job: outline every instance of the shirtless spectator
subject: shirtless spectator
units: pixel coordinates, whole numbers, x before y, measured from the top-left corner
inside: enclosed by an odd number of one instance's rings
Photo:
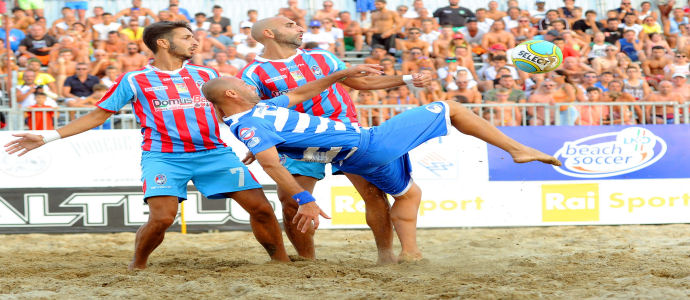
[[[680,118],[680,116],[675,116],[674,105],[666,104],[664,105],[655,105],[648,108],[648,117],[647,122],[654,124],[674,124],[676,121],[676,117]],[[649,102],[674,102],[682,105],[684,101],[681,95],[673,92],[673,85],[670,81],[664,80],[658,84],[658,92],[651,93],[647,100]]]
[[[529,97],[527,103],[554,105],[555,103],[553,96],[556,90],[557,83],[552,80],[547,78],[548,79],[543,80],[540,87]],[[533,126],[548,125],[553,122],[554,117],[553,113],[549,113],[547,120],[547,117],[545,107],[540,105],[535,107],[529,107],[526,112],[527,116],[527,124]]]
[[[89,60],[89,41],[80,38],[75,32],[70,32],[73,34],[61,36],[58,40],[58,44],[54,45],[49,55],[50,57],[50,61],[53,62],[58,58],[60,50],[65,49],[71,49],[73,56],[73,60],[80,62],[85,62]]]
[[[108,54],[104,50],[100,49],[96,49],[93,54],[94,60],[89,63],[90,74],[99,77],[105,77],[106,69],[111,66],[116,66],[116,60],[108,58]]]
[[[517,39],[531,40],[538,32],[536,28],[532,26],[528,17],[523,16],[518,19],[517,23],[518,23],[516,27],[510,29],[511,34]]]
[[[216,52],[213,60],[207,63],[207,65],[212,67],[218,71],[221,76],[236,76],[239,71],[239,69],[232,65],[228,63],[228,55],[224,52]]]
[[[420,8],[418,13],[418,17],[411,19],[405,19],[405,28],[415,27],[420,28],[422,27],[422,22],[427,21],[431,22],[433,28],[438,28],[439,24],[438,26],[437,20],[429,15],[429,11],[425,8],[421,7],[423,8]]]
[[[679,73],[677,73],[672,75],[672,79],[673,87],[672,91],[677,94],[678,94],[682,97],[683,101],[687,102],[690,101],[690,85],[686,82],[687,75]]]
[[[181,11],[178,4],[172,4],[168,6],[167,11],[170,13],[172,21],[179,21],[190,22],[190,21]],[[133,16],[138,12],[134,11],[133,10],[132,14]]]
[[[612,45],[608,45],[605,50],[606,56],[604,57],[595,58],[592,62],[592,66],[597,74],[601,74],[604,72],[615,72],[611,69],[617,68],[618,62],[616,55],[619,49]]]
[[[196,64],[203,64],[203,61],[208,60],[213,58],[215,52],[226,51],[226,46],[217,39],[209,36],[207,31],[199,29],[194,32],[194,37],[199,43],[199,48],[195,56],[194,60]],[[217,34],[220,35],[220,31],[217,24],[214,24],[217,30]],[[225,35],[221,37],[227,38]]]
[[[601,105],[580,105],[575,107],[578,109],[579,117],[576,122],[576,125],[602,125],[602,120],[608,119],[607,112],[607,108]],[[586,90],[587,97],[584,97],[584,102],[594,103],[601,102],[602,93],[600,89],[595,87],[588,87]]]
[[[334,20],[338,18],[339,14],[339,10],[332,8],[335,6],[334,5],[333,1],[329,0],[325,0],[322,4],[323,8],[319,10],[314,14],[313,19],[317,20],[322,22],[327,18]]]
[[[367,64],[380,64],[380,61],[384,58],[388,58],[393,59],[393,57],[387,54],[386,50],[385,49],[382,45],[373,45],[372,48],[370,56],[369,56],[364,59],[364,63]]]
[[[132,0],[132,7],[126,8],[122,10],[115,15],[115,19],[123,18],[123,20],[128,20],[132,18],[138,21],[145,21],[139,24],[142,26],[148,25],[147,21],[147,17],[151,17],[152,19],[156,19],[156,16],[151,9],[142,6],[142,0]]]
[[[117,59],[118,56],[126,53],[126,46],[128,42],[120,37],[119,32],[115,31],[110,31],[108,34],[108,39],[103,43],[101,45],[100,49],[104,50],[108,54],[111,59]]]
[[[157,21],[167,21],[172,22],[176,21],[170,11],[166,10],[162,10],[158,12],[157,17]]]
[[[372,25],[369,32],[371,35],[371,40],[370,45],[382,45],[387,52],[395,53],[395,46],[396,38],[395,34],[402,28],[403,22],[399,15],[395,12],[386,9],[386,0],[376,0],[375,3],[376,11],[372,12],[371,17]]]
[[[418,66],[419,61],[428,57],[423,55],[423,49],[418,47],[410,49],[401,65],[402,73],[405,74],[410,74],[415,73],[419,71],[419,64]]]
[[[563,64],[562,62],[561,68],[566,74],[566,75],[571,77],[578,81],[580,81],[586,72],[593,72],[594,70],[587,65],[576,58],[577,57],[564,57]]]
[[[500,44],[509,49],[515,47],[515,37],[511,34],[505,30],[505,24],[502,19],[497,21],[495,21],[491,28],[491,31],[485,34],[482,40],[482,48],[487,49],[491,47],[496,44]]]
[[[79,21],[75,15],[74,10],[68,7],[63,7],[61,11],[62,13],[62,17],[54,21],[49,32],[54,36],[59,36],[64,35],[71,25]]]
[[[293,21],[303,28],[306,27],[306,23],[305,18],[307,11],[303,9],[298,8],[298,0],[288,0],[288,7],[284,7],[279,9],[278,16],[283,16]]]
[[[501,104],[490,108],[484,112],[483,117],[495,126],[517,126],[521,125],[522,119],[522,114],[520,108],[514,105],[509,105],[516,103],[508,99],[512,91],[502,88],[495,89],[495,99],[485,99],[485,103],[490,105],[493,104]]]
[[[140,53],[140,47],[135,43],[128,43],[126,48],[128,53],[122,55],[118,57],[117,61],[119,69],[124,73],[140,69],[147,65],[148,61],[146,57]]]
[[[62,87],[67,77],[74,75],[76,71],[76,65],[77,63],[74,59],[73,53],[71,49],[61,49],[58,57],[56,61],[49,64],[48,69],[49,73],[56,78],[56,83],[58,95],[62,96],[60,87]]]
[[[441,31],[441,32],[437,39],[433,42],[432,46],[433,50],[432,55],[438,59],[445,59],[449,52],[449,46],[451,43],[455,34],[451,25],[443,25]]]
[[[92,10],[93,16],[91,17],[86,18],[86,24],[85,22],[86,27],[91,28],[95,25],[103,23],[103,15],[105,12],[102,6],[94,6]]]
[[[488,11],[486,12],[486,16],[491,19],[495,21],[501,20],[501,19],[507,15],[507,13],[503,11],[499,10],[499,3],[496,1],[490,1],[488,4]]]
[[[24,33],[28,32],[29,27],[37,21],[35,19],[27,15],[26,11],[18,7],[12,8],[12,24],[14,24],[14,28],[16,28],[24,32]]]
[[[472,81],[468,72],[464,71],[458,71],[455,80],[455,84],[457,85],[457,89],[449,92],[448,94],[448,98],[451,99],[455,98],[457,96],[464,96],[467,102],[466,103],[482,104],[482,96],[476,88],[477,87],[470,87],[470,84]]]
[[[363,31],[360,25],[357,21],[352,20],[350,12],[345,11],[341,11],[339,14],[340,20],[336,20],[337,27],[343,30],[345,50],[349,51],[353,49],[356,51],[361,51],[363,47],[364,41]]]
[[[608,114],[608,119],[604,120],[603,124],[613,124],[630,125],[635,124],[632,111],[631,111],[629,106],[625,105],[616,105],[609,108],[607,108]],[[603,98],[604,102],[636,102],[633,96],[627,93],[623,92],[623,82],[617,79],[614,79],[608,85],[608,91],[604,93]]]
[[[672,64],[672,60],[666,56],[665,49],[661,46],[656,46],[652,48],[652,56],[642,62],[642,67],[647,80],[656,90],[660,81],[664,80],[666,75],[664,69],[668,65]]]
[[[409,38],[401,42],[402,50],[404,55],[408,55],[410,50],[410,49],[417,48],[421,49],[423,55],[429,58],[429,52],[428,50],[430,45],[426,42],[420,39],[421,33],[421,29],[413,27],[408,29],[407,34]]]

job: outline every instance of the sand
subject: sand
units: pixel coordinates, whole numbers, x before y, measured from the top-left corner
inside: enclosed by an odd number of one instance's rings
[[[132,252],[134,235],[130,233],[50,235],[41,234],[0,235],[0,299],[54,299],[111,298],[134,299],[170,298],[295,299],[427,299],[450,298],[475,299],[572,299],[594,298],[681,299],[690,297],[690,225],[681,225],[448,229],[420,230],[418,239],[426,259],[416,263],[380,266],[375,264],[375,246],[370,232],[365,230],[320,230],[316,239],[318,260],[287,263],[271,263],[250,232],[230,232],[195,234],[168,233],[163,244],[151,257],[149,270],[136,272],[125,271]]]

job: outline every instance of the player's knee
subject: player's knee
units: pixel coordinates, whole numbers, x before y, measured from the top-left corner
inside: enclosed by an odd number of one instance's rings
[[[267,201],[263,201],[266,203],[262,203],[253,207],[250,211],[248,211],[251,217],[260,222],[266,222],[270,220],[275,218],[275,214],[274,213],[273,208]]]
[[[158,228],[162,228],[164,230],[171,226],[175,220],[176,215],[172,215],[166,214],[164,215],[151,215],[149,220],[149,224]]]

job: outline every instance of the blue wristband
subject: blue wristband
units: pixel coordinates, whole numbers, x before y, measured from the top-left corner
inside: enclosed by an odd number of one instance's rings
[[[312,202],[316,201],[314,197],[307,191],[306,190],[304,191],[299,193],[292,196],[293,199],[298,202],[299,205],[301,205]]]

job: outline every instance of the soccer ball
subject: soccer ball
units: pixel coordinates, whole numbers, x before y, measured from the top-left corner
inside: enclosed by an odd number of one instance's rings
[[[521,43],[511,50],[511,57],[514,65],[522,71],[530,73],[545,73],[555,70],[561,63],[563,59],[561,49],[554,44],[550,42],[542,40],[532,40]]]

